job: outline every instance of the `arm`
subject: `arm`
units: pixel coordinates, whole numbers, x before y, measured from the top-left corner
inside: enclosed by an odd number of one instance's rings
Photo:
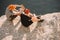
[[[23,4],[19,5],[14,5],[17,7],[22,7],[20,8],[24,7],[25,8]]]
[[[11,11],[15,14],[12,15],[20,15],[20,12],[18,11]]]

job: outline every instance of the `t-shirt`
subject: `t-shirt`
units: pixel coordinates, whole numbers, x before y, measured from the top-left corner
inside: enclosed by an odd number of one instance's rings
[[[33,23],[30,17],[26,16],[25,14],[21,14],[21,22],[23,26],[27,27]]]
[[[9,18],[10,20],[10,16],[14,14],[7,8],[6,9],[5,14],[8,20]]]
[[[7,18],[7,20],[12,20],[18,16],[16,15],[12,15],[15,14],[11,11],[7,9],[9,8],[6,8],[5,14]]]

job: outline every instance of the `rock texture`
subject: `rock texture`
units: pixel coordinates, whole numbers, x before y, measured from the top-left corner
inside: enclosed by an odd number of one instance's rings
[[[41,19],[45,19],[44,20],[43,22],[36,23],[38,24],[35,23],[35,25],[33,24],[34,25],[30,28],[33,28],[30,30],[30,29],[23,26],[20,22],[20,17],[19,16],[13,20],[13,22],[8,21],[5,15],[1,16],[0,19],[0,40],[60,40],[60,13],[59,12],[57,13],[50,13],[52,14],[49,13],[45,15],[41,15]],[[33,27],[34,26],[37,25],[37,27]],[[33,31],[31,32],[30,33],[31,30]]]

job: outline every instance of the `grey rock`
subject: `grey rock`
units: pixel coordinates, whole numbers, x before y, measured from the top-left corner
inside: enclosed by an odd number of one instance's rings
[[[0,17],[0,40],[60,40],[60,13],[58,12],[57,13],[52,13],[52,14],[49,13],[45,15],[41,15],[41,19],[44,19],[44,21],[43,22],[39,22],[36,24],[35,25],[33,24],[33,26],[31,27],[32,29],[30,29],[30,27],[27,28],[22,25],[20,21],[20,17],[19,16],[13,20],[13,22],[11,22],[7,20],[6,16],[4,15]],[[36,26],[37,25],[37,26]],[[35,27],[34,26],[35,26]],[[32,31],[31,30],[32,30]],[[30,32],[31,31],[31,32]]]

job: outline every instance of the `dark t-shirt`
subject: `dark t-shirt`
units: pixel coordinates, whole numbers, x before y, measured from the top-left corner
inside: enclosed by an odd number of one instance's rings
[[[25,14],[21,14],[21,20],[22,26],[23,24],[26,28],[27,27],[33,23],[30,17],[26,16]]]

